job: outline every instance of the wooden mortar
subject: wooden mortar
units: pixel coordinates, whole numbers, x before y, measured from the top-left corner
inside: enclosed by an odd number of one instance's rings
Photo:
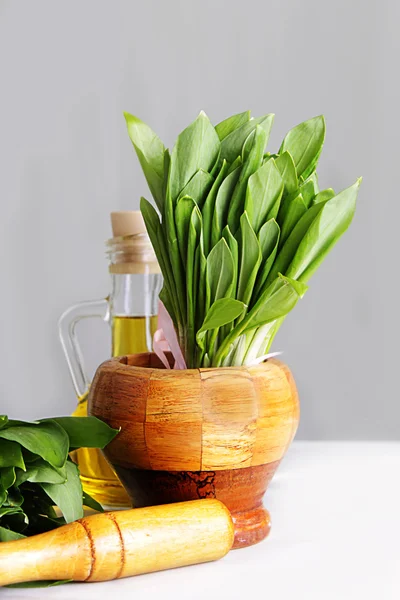
[[[155,354],[145,353],[108,360],[99,367],[92,384],[89,399],[89,413],[122,430],[105,449],[105,455],[116,471],[136,507],[141,507],[204,498],[216,498],[222,501],[231,512],[235,528],[234,548],[252,545],[264,539],[270,531],[270,518],[262,503],[265,491],[296,432],[299,419],[299,407],[297,390],[291,373],[286,365],[274,358],[256,366],[175,370],[165,370]]]

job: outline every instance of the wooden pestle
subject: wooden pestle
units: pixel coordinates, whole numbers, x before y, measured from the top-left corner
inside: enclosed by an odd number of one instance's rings
[[[109,580],[220,559],[231,549],[234,538],[233,524],[229,511],[220,501],[212,499],[203,499],[173,504],[96,514],[45,533],[19,540],[0,543],[0,586],[27,581],[67,579],[91,582]]]

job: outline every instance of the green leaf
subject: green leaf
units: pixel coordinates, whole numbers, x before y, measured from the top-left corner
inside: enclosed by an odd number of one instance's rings
[[[273,321],[289,313],[295,305],[300,297],[302,297],[307,289],[307,286],[290,278],[279,275],[263,293],[253,308],[248,314],[243,323],[244,327],[243,331],[247,331]]]
[[[202,208],[203,234],[204,250],[207,255],[209,253],[211,241],[211,226],[213,218],[216,198],[221,186],[228,172],[229,167],[225,159],[222,163],[220,170]]]
[[[0,526],[0,542],[5,542],[12,541],[20,539],[25,538],[25,536],[17,532],[14,532],[4,527]]]
[[[284,198],[278,217],[278,222],[281,228],[280,243],[280,247],[284,244],[297,223],[306,212],[307,208],[303,200],[301,193],[299,193],[296,197],[292,199],[288,197]]]
[[[230,134],[246,123],[250,120],[250,111],[247,111],[234,115],[224,120],[215,126],[216,131],[221,142],[225,138]]]
[[[297,189],[298,185],[298,181],[296,169],[293,159],[289,152],[285,151],[276,158],[275,163],[281,175],[284,186],[285,191],[285,195],[294,193]]]
[[[27,466],[26,471],[18,471],[17,476],[17,486],[26,481],[33,483],[45,482],[50,483],[62,483],[66,481],[67,477],[66,467],[65,465],[61,468],[57,468],[53,467],[48,463],[41,458],[30,465]],[[79,443],[78,445],[74,447],[79,447]]]
[[[240,218],[243,213],[245,202],[247,184],[250,176],[258,170],[262,163],[262,159],[267,137],[265,130],[261,126],[257,126],[254,132],[244,146],[243,154],[248,156],[243,159],[243,164],[238,181],[232,196],[232,200],[229,209],[227,221],[231,231],[235,235],[239,227]]]
[[[326,255],[346,230],[350,224],[354,215],[357,196],[361,181],[361,177],[357,182],[334,197],[326,202],[310,226],[301,242],[287,271],[288,276],[304,282],[308,281]],[[321,206],[317,203],[313,208]]]
[[[6,527],[12,531],[20,533],[25,532],[29,523],[27,515],[18,507],[15,508],[11,510],[15,512],[10,512],[1,518],[1,522],[2,526]]]
[[[197,295],[198,300],[197,304],[196,319],[197,328],[202,323],[210,305],[210,289],[207,280],[207,262],[203,248],[200,244],[196,250],[198,257],[199,271]],[[203,226],[203,232],[204,230],[204,224]]]
[[[67,523],[69,523],[83,517],[82,496],[82,487],[77,466],[69,460],[66,464],[67,476],[67,481],[61,484],[41,483],[40,485],[45,492],[54,503],[61,511]]]
[[[231,164],[237,157],[241,155],[243,146],[249,135],[255,130],[257,125],[261,126],[264,130],[266,134],[266,141],[267,143],[274,119],[274,114],[266,114],[268,115],[253,119],[245,123],[224,138],[221,143],[221,159],[225,159]]]
[[[211,247],[215,246],[221,238],[222,232],[227,222],[232,196],[240,175],[241,167],[239,166],[226,177],[220,186],[215,199],[215,206],[212,220],[211,233]]]
[[[317,195],[319,191],[317,175],[315,171],[300,187],[299,190],[302,195],[305,206],[308,208],[311,204],[315,196]]]
[[[261,167],[249,178],[247,188],[245,203],[245,209],[255,233],[258,233],[263,224],[268,220],[277,216],[283,191],[283,185],[282,178],[273,158]],[[272,216],[269,215],[272,211]]]
[[[0,429],[1,429],[7,426],[8,421],[8,417],[5,415],[0,415]]]
[[[201,230],[202,226],[201,219],[201,213],[196,205],[192,211],[190,222],[188,239],[186,269],[187,307],[186,349],[186,361],[188,369],[194,365],[195,337],[195,319],[197,304],[197,290],[199,274],[199,265],[196,261],[196,249],[200,243]]]
[[[52,419],[43,422],[33,423],[29,423],[19,426],[15,426],[0,430],[0,438],[16,442],[25,448],[41,457],[55,467],[62,467],[65,463],[68,454],[69,446],[69,441],[68,436],[64,429],[56,422]]]
[[[267,279],[267,283],[271,283],[276,278],[279,272],[286,273],[287,270],[302,240],[311,224],[322,209],[324,204],[322,202],[311,207],[310,207],[297,223],[283,246],[280,250]]]
[[[165,165],[168,170],[168,160],[166,160],[165,149],[164,145],[155,133],[146,124],[136,117],[126,112],[124,114],[128,130],[129,136],[132,142],[148,184],[153,197],[160,211],[163,212],[165,170]]]
[[[312,205],[314,205],[329,200],[335,196],[335,192],[332,188],[328,188],[319,192],[313,199],[312,201]]]
[[[262,255],[262,262],[259,270],[253,295],[257,300],[260,290],[262,289],[274,262],[278,248],[280,233],[280,229],[278,223],[273,219],[268,220],[260,230],[258,237]]]
[[[203,170],[198,170],[183,189],[179,197],[189,196],[194,200],[201,210],[208,193],[213,185],[214,179],[210,174]]]
[[[250,301],[259,266],[261,262],[261,251],[259,242],[255,233],[250,223],[247,213],[245,211],[240,220],[240,243],[239,248],[240,258],[239,279],[238,284],[237,299],[248,305]]]
[[[15,468],[12,466],[8,466],[10,467],[4,467],[0,468],[0,484],[3,488],[3,489],[7,490],[12,486],[14,485],[16,478]],[[18,472],[22,472],[24,471],[20,471]]]
[[[140,203],[141,212],[145,222],[146,228],[162,272],[164,279],[164,284],[167,290],[168,296],[170,300],[170,307],[174,311],[169,313],[176,324],[181,321],[175,283],[172,267],[171,265],[164,233],[157,213],[153,207],[143,196]]]
[[[201,327],[197,333],[196,340],[199,346],[204,350],[204,340],[206,332],[215,329],[217,329],[233,321],[241,315],[246,308],[245,304],[232,298],[220,298],[212,304]]]
[[[175,211],[176,233],[177,231],[178,244],[182,262],[185,266],[188,249],[188,240],[191,217],[193,210],[196,204],[191,196],[180,197],[176,205]]]
[[[8,489],[7,500],[8,505],[14,507],[20,507],[24,501],[24,498],[21,491],[20,491],[18,487],[14,486],[12,486],[12,487]]]
[[[236,296],[238,276],[239,272],[239,258],[238,243],[232,234],[230,230],[228,225],[226,225],[222,233],[223,237],[226,241],[231,252],[233,260],[234,268],[234,272],[232,284],[232,289],[231,296],[234,297]]]
[[[20,506],[18,505],[16,506],[8,506],[4,507],[4,506],[0,508],[0,518],[2,518],[8,515],[18,514],[23,512]]]
[[[232,290],[234,274],[234,267],[232,255],[225,239],[221,238],[219,242],[214,246],[207,258],[207,280],[210,287],[210,298],[211,304],[220,298],[229,297]]]
[[[115,438],[119,431],[110,427],[104,422],[97,418],[92,416],[84,417],[77,417],[68,416],[64,417],[55,417],[50,420],[55,422],[65,430],[69,438],[70,448],[98,448],[102,449]],[[48,422],[50,419],[44,419],[39,422]]]
[[[325,121],[322,115],[306,121],[298,125],[289,131],[282,143],[280,153],[287,151],[291,154],[297,170],[298,177],[302,176],[305,179],[311,175],[315,168],[323,146],[325,135]]]
[[[209,172],[217,161],[220,149],[220,142],[217,133],[205,113],[202,111],[194,122],[179,135],[171,155],[170,173],[168,186],[172,202],[174,203],[182,191],[197,171],[202,170]]]
[[[83,491],[83,495],[82,502],[83,506],[90,508],[99,512],[104,512],[102,505],[89,495],[87,492]]]
[[[11,584],[4,587],[10,588],[14,588],[18,589],[21,588],[42,588],[53,587],[61,585],[74,581],[70,579],[68,580],[48,580],[34,581],[12,584]]]
[[[19,444],[15,442],[6,440],[0,439],[0,468],[7,467],[18,467],[22,469],[25,469],[24,461],[21,449]]]

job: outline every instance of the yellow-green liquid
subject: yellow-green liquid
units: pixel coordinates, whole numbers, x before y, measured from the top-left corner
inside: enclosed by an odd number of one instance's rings
[[[114,471],[104,457],[100,450],[87,448],[81,448],[73,453],[73,459],[79,466],[83,488],[100,503],[107,506],[130,506],[131,502],[125,490],[119,481]],[[112,322],[112,357],[149,351],[149,344],[157,327],[157,316],[147,317],[114,316]],[[87,400],[88,392],[78,400],[78,404],[73,416],[87,416]]]

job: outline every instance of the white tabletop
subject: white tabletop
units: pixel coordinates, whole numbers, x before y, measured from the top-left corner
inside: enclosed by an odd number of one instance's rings
[[[334,442],[295,442],[274,478],[266,495],[265,503],[272,516],[272,529],[269,537],[261,543],[249,548],[233,551],[220,561],[110,582],[90,584],[72,584],[46,589],[1,589],[0,599],[42,599],[99,600],[106,598],[137,600],[204,600],[211,597],[217,600],[248,600],[255,598],[277,600],[400,600],[400,443]]]

